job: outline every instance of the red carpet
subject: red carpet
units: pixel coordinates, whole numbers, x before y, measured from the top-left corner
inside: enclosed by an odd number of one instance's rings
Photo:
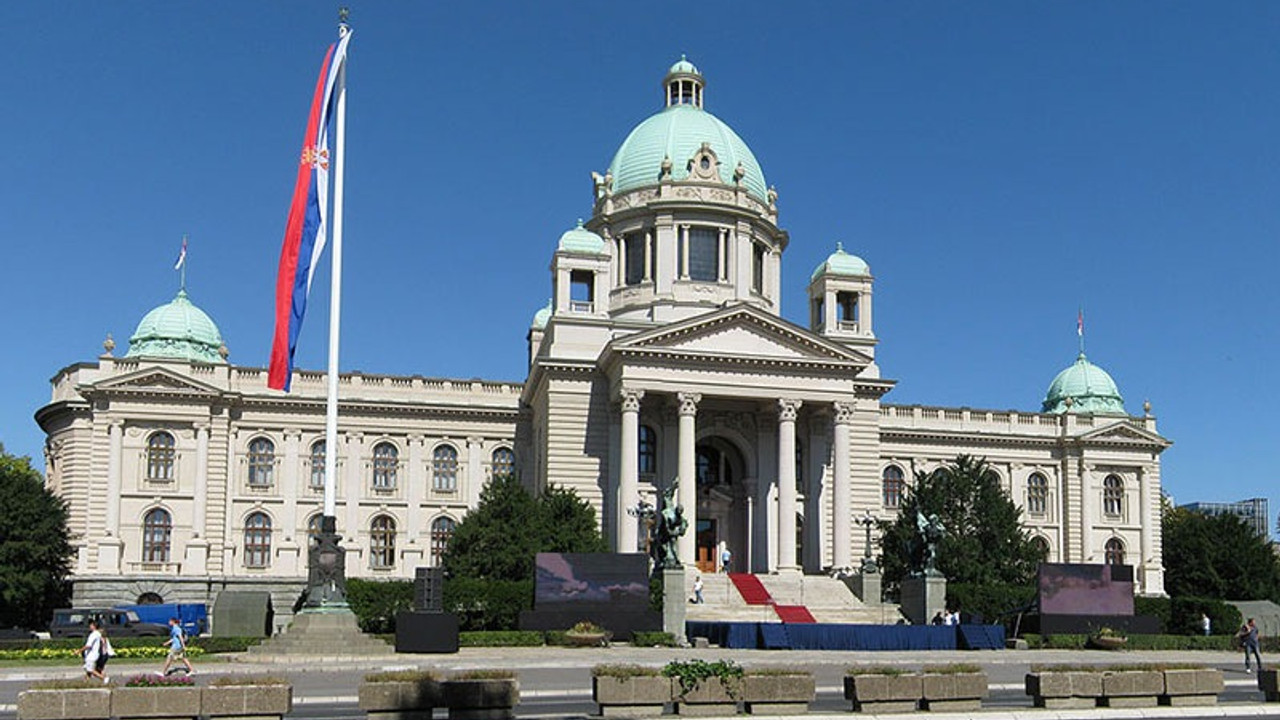
[[[754,574],[746,573],[730,573],[729,577],[745,601],[749,605],[768,605],[773,604],[772,598],[761,582]]]
[[[781,605],[775,604],[774,607],[776,613],[783,623],[816,623],[814,616],[809,612],[805,606],[799,605]]]

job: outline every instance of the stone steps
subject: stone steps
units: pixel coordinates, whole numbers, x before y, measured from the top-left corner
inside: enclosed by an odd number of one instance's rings
[[[247,654],[256,662],[287,662],[302,657],[348,658],[363,658],[390,655],[394,654],[394,648],[381,640],[366,635],[360,631],[353,613],[347,612],[305,612],[298,614],[285,632],[249,649]]]
[[[825,576],[758,574],[758,578],[776,603],[787,605],[801,605],[807,608],[819,623],[853,624],[896,624],[902,617],[897,604],[866,605],[854,595],[843,581]],[[704,604],[689,603],[686,613],[686,620],[696,621],[781,622],[771,606],[753,606],[746,603],[726,575],[722,574],[701,574],[704,584]],[[692,578],[686,586],[692,587]]]

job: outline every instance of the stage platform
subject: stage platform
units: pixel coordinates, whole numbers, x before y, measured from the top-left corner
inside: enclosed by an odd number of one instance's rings
[[[689,621],[685,624],[688,638],[703,637],[713,644],[726,649],[778,649],[887,651],[905,650],[1005,649],[1005,634],[1003,626],[989,625],[934,626],[930,625],[874,625],[807,623],[720,622]]]

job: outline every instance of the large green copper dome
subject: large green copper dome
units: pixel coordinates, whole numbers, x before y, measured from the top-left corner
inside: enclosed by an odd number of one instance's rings
[[[146,314],[129,340],[130,346],[126,357],[151,357],[183,359],[211,363],[225,363],[219,351],[222,346],[221,335],[216,325],[208,315],[189,301],[184,289],[171,302],[157,307]]]
[[[706,142],[719,160],[719,177],[724,183],[732,185],[735,170],[741,162],[744,173],[742,183],[749,193],[763,201],[767,201],[767,186],[761,167],[747,145],[727,124],[702,108],[701,76],[692,64],[682,59],[668,73],[668,83],[681,80],[698,84],[692,101],[681,104],[679,96],[668,93],[668,106],[635,127],[616,152],[609,169],[613,177],[613,191],[617,193],[658,183],[664,159],[670,159],[672,180],[681,181],[689,177],[688,162]]]
[[[1059,373],[1051,383],[1042,406],[1042,412],[1057,413],[1127,414],[1124,408],[1123,399],[1114,380],[1104,370],[1088,361],[1082,351],[1073,364]]]

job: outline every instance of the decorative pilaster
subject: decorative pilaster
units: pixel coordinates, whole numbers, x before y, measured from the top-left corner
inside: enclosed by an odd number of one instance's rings
[[[778,436],[778,530],[777,543],[779,572],[798,571],[796,559],[796,510],[797,500],[796,477],[795,425],[798,411],[802,403],[799,399],[779,399],[778,403],[779,413]]]
[[[1145,468],[1139,467],[1136,472],[1138,482],[1140,525],[1139,558],[1132,564],[1138,571],[1140,584],[1139,593],[1146,594],[1150,592],[1147,587],[1147,578],[1152,551],[1151,537],[1152,523],[1159,522],[1159,518],[1153,518],[1151,511],[1150,490],[1147,475]]]
[[[679,422],[678,429],[678,501],[683,510],[690,529],[679,540],[679,560],[687,567],[696,563],[696,428],[697,407],[702,397],[698,393],[677,393]]]
[[[1095,508],[1099,499],[1095,496],[1093,479],[1095,467],[1087,466],[1081,461],[1080,465],[1081,485],[1081,562],[1086,563],[1093,562],[1093,547],[1092,538],[1094,527]]]
[[[98,543],[98,572],[116,574],[120,572],[120,558],[123,544],[119,534],[120,501],[122,486],[123,420],[111,420],[108,427],[109,449],[107,472],[106,504],[106,525],[104,529],[104,536]]]
[[[620,468],[616,502],[613,515],[615,519],[615,548],[617,552],[635,552],[638,545],[637,523],[626,513],[628,508],[638,503],[638,441],[640,405],[644,390],[624,389],[620,393],[621,411]]]
[[[206,424],[198,424],[195,429],[197,445],[192,520],[192,538],[185,548],[185,557],[181,570],[183,575],[201,576],[207,574],[209,544],[206,538],[206,526],[210,427]]]
[[[833,566],[838,569],[852,568],[852,490],[850,474],[850,428],[854,421],[855,402],[835,402],[834,406],[835,412],[833,427]]]

